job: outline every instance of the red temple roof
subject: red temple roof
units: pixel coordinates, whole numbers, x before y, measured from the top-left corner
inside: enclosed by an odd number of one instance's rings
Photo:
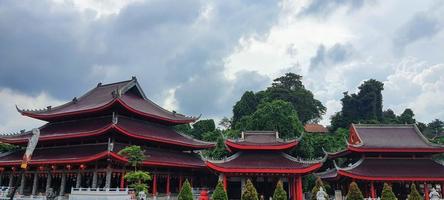
[[[44,141],[64,139],[79,138],[102,135],[107,133],[111,130],[132,138],[144,140],[152,142],[176,145],[194,149],[199,149],[210,148],[216,145],[214,143],[206,142],[197,140],[183,134],[178,133],[172,128],[168,126],[153,123],[127,117],[114,115],[114,117],[110,116],[60,122],[55,122],[49,123],[39,128],[40,132],[39,142]],[[0,137],[0,141],[13,144],[26,144],[31,136],[32,132],[25,132],[25,133],[14,135],[5,135]]]
[[[292,174],[302,174],[309,173],[321,167],[323,161],[317,161],[309,162],[300,160],[293,157],[285,153],[280,152],[262,151],[250,151],[246,152],[239,152],[224,160],[220,161],[207,161],[206,163],[208,167],[216,171],[224,173],[269,173]]]
[[[352,124],[350,128],[350,135],[348,143],[348,150],[356,152],[438,152],[444,152],[444,146],[431,143],[422,134],[415,125],[405,125],[399,124],[394,125],[374,124]]]
[[[328,133],[328,129],[322,125],[318,124],[305,124],[304,127],[305,132],[310,133]]]
[[[34,151],[29,165],[41,165],[64,164],[78,164],[90,162],[97,160],[110,158],[127,163],[127,160],[116,153],[126,145],[120,144],[116,144],[112,151],[109,151],[109,147],[108,144],[87,144],[89,145],[66,146],[38,148]],[[176,167],[199,168],[205,167],[205,163],[200,158],[197,154],[187,153],[179,151],[173,151],[155,148],[144,148],[147,159],[142,164],[147,166]],[[0,166],[8,166],[19,165],[22,161],[24,151],[17,151],[6,154],[0,155]]]
[[[371,158],[363,158],[351,166],[346,168],[341,168],[337,167],[337,172],[339,175],[361,180],[390,181],[444,181],[444,166],[429,158]]]
[[[314,174],[315,176],[325,180],[334,181],[332,180],[337,180],[341,177],[339,175],[338,177],[337,170],[335,169],[327,169],[327,170],[323,172],[319,172]]]
[[[38,110],[25,110],[17,109],[23,115],[47,121],[52,121],[63,118],[83,115],[98,112],[105,111],[114,106],[119,106],[129,112],[139,116],[168,124],[180,124],[193,122],[198,118],[185,116],[177,113],[168,111],[162,108],[147,98],[135,78],[131,80],[103,85],[98,83],[97,87],[91,90],[82,96],[62,105],[55,107],[47,107],[46,109]]]
[[[241,138],[237,139],[228,139],[224,142],[229,148],[230,151],[249,150],[287,150],[292,148],[296,146],[299,142],[300,138],[296,139],[288,140],[281,139],[278,132],[270,131],[246,131],[241,133]]]

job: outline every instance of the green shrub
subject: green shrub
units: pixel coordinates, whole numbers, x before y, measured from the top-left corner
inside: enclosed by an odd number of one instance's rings
[[[228,197],[223,185],[224,184],[220,181],[219,181],[212,195],[212,200],[228,200]]]
[[[273,200],[287,200],[287,194],[283,187],[283,185],[282,181],[278,181],[276,187],[275,192],[274,190]]]
[[[408,200],[423,200],[423,198],[419,193],[416,188],[415,184],[413,182],[412,186],[411,184],[410,193],[408,197]]]
[[[245,186],[244,186],[242,195],[241,200],[258,200],[258,195],[257,191],[251,181],[248,179],[246,182]]]
[[[392,190],[392,187],[386,183],[384,183],[383,189],[382,191],[381,200],[395,200],[397,199],[395,195]]]
[[[178,200],[193,200],[193,198],[191,186],[187,179],[186,179],[184,183],[183,184],[178,196]]]
[[[358,186],[355,182],[352,182],[349,187],[349,190],[347,194],[347,200],[362,200],[364,199],[363,195]]]

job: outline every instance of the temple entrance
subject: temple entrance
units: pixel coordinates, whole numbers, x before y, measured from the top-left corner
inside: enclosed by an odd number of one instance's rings
[[[272,180],[273,179],[269,178],[258,177],[253,183],[255,186],[257,190],[259,197],[264,196],[264,199],[268,199],[273,196],[274,191],[277,182]]]

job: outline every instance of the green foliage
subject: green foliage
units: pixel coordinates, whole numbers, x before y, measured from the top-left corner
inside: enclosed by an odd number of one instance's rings
[[[287,194],[283,187],[283,185],[282,181],[278,181],[276,187],[275,192],[274,190],[273,198],[271,199],[276,200],[287,200]]]
[[[128,172],[124,177],[127,181],[132,182],[140,182],[138,181],[144,182],[152,179],[149,173],[148,172],[140,171],[130,171],[132,172]]]
[[[324,185],[321,179],[319,177],[316,180],[315,185],[312,189],[311,192],[312,196],[311,197],[312,200],[316,200],[317,199],[316,195],[317,197],[317,193],[320,189],[322,186],[325,190]],[[328,197],[325,198],[328,199]]]
[[[332,129],[335,130],[340,127],[344,128],[348,128],[351,123],[355,123],[359,122],[366,123],[379,123],[383,121],[382,102],[382,97],[383,83],[373,79],[371,79],[366,81],[358,87],[360,91],[356,94],[349,95],[348,92],[344,92],[344,97],[341,99],[342,105],[341,111],[332,116],[331,120]]]
[[[212,195],[212,200],[228,200],[228,197],[226,191],[224,190],[223,183],[220,181],[219,181]]]
[[[386,183],[384,183],[384,184],[381,196],[381,200],[397,200],[397,199],[395,195],[392,190],[392,187],[390,186]]]
[[[443,132],[444,132],[444,122],[438,119],[436,119],[429,123],[428,123],[426,128],[425,129],[424,133],[429,136],[434,137],[440,136],[438,135]]]
[[[230,129],[232,126],[232,120],[226,117],[223,117],[219,123],[218,125],[224,128],[224,130]]]
[[[346,197],[347,200],[362,200],[364,199],[363,195],[358,186],[355,182],[352,182],[349,187],[349,190]]]
[[[415,124],[416,122],[415,118],[414,120],[414,115],[413,111],[409,108],[408,108],[404,110],[402,114],[398,117],[398,123],[403,124]]]
[[[383,112],[383,123],[386,124],[397,124],[398,122],[397,117],[393,110],[389,109],[388,109]]]
[[[299,144],[295,149],[291,151],[291,155],[304,157],[305,158],[316,158],[323,157],[324,155],[323,149],[329,152],[336,152],[341,150],[346,147],[345,139],[343,139],[348,137],[348,129],[339,128],[335,133],[325,134],[305,134]]]
[[[219,160],[229,155],[229,153],[226,148],[224,143],[224,139],[221,137],[220,136],[217,140],[216,147],[212,149],[206,150],[205,149],[204,154],[205,156],[215,160]]]
[[[193,124],[192,126],[193,128],[191,132],[191,135],[195,138],[200,140],[204,138],[203,137],[204,133],[211,132],[215,131],[215,123],[213,119],[209,119],[205,120],[200,120]]]
[[[183,184],[178,196],[178,200],[193,200],[193,196],[191,186],[189,182],[188,183],[188,179],[187,178]]]
[[[245,116],[247,116],[253,113],[256,109],[260,101],[258,97],[251,91],[246,91],[242,96],[240,100],[233,106],[233,110],[232,125],[234,128],[238,122]]]
[[[250,179],[247,179],[246,183],[242,191],[242,193],[241,200],[258,200],[258,195],[257,191],[252,183]]]
[[[410,188],[410,195],[409,193],[408,198],[407,200],[423,200],[423,197],[421,196],[416,188],[416,186],[413,182]]]
[[[141,147],[136,145],[131,145],[133,146],[128,146],[118,152],[118,154],[123,156],[128,159],[129,164],[136,170],[138,165],[140,165],[145,158],[144,151]]]
[[[292,138],[298,135],[300,135],[303,130],[303,126],[299,120],[296,112],[291,104],[287,102],[280,100],[275,100],[271,102],[266,102],[259,105],[257,110],[251,115],[242,118],[236,126],[237,130],[260,130],[279,131],[281,138]]]

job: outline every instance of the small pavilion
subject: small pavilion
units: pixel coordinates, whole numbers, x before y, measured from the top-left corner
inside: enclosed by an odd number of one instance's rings
[[[344,195],[351,181],[356,181],[366,197],[376,198],[381,195],[383,184],[387,183],[391,184],[394,192],[398,199],[406,199],[410,191],[409,187],[413,181],[421,194],[428,194],[432,187],[441,192],[444,185],[444,165],[435,160],[433,155],[444,152],[444,146],[431,143],[422,134],[414,124],[410,125],[352,124],[350,128],[350,134],[347,144],[347,149],[335,153],[327,152],[328,156],[328,163],[333,163],[334,167],[331,166],[323,172],[317,173],[317,175],[326,181],[331,183],[336,190],[341,190]],[[428,200],[428,195],[425,195],[425,199]]]
[[[253,183],[258,191],[259,195],[263,195],[265,199],[269,199],[273,194],[277,181],[281,180],[290,200],[303,200],[302,181],[302,176],[310,173],[318,169],[322,166],[322,160],[306,161],[290,156],[287,152],[298,145],[300,138],[289,140],[281,139],[278,132],[266,131],[248,131],[241,134],[241,138],[233,140],[228,138],[225,143],[228,150],[234,154],[224,160],[216,161],[212,161],[208,160],[206,163],[208,167],[218,173],[220,178],[223,182],[230,199],[240,199],[243,186],[244,186],[246,179],[250,179]]]

